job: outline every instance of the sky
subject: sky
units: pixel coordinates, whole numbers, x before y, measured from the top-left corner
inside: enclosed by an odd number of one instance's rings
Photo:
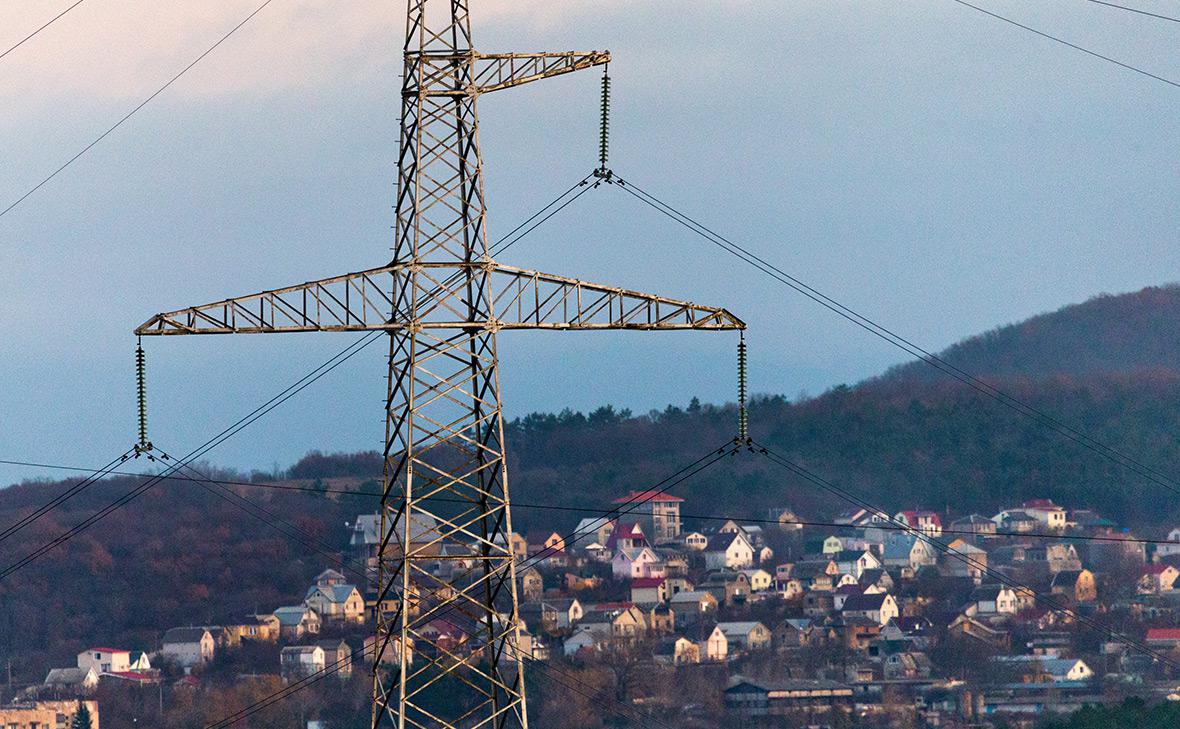
[[[681,0],[673,12],[655,0],[471,0],[477,47],[485,52],[610,49],[613,84],[611,166],[615,171],[840,301],[933,350],[982,331],[1087,298],[1177,280],[1180,171],[1168,152],[1180,132],[1180,91],[1008,25],[949,0],[877,1]],[[134,440],[133,328],[154,313],[384,264],[392,241],[403,2],[276,1],[112,134],[0,220],[0,459],[97,466],[127,449]],[[729,308],[749,323],[752,391],[793,396],[872,376],[905,356],[721,252],[615,189],[592,190],[504,255],[505,263]],[[12,202],[122,117],[257,7],[259,0],[159,3],[142,0],[89,0],[0,61],[0,210]],[[611,404],[641,412],[675,403],[734,400],[736,337],[731,333],[506,333],[499,338],[506,415]],[[148,338],[149,417],[152,441],[173,455],[186,453],[347,345],[353,334]],[[599,72],[585,71],[480,98],[480,115],[491,237],[507,231],[596,166]],[[380,448],[385,357],[376,344],[208,455],[216,463],[246,470],[284,468],[307,452]],[[1080,0],[1044,3],[978,0],[980,6],[1163,76],[1180,80],[1176,25]],[[1,6],[0,53],[70,4],[69,0],[10,0]],[[6,465],[0,483],[61,473]],[[1137,7],[1167,13],[1168,3],[1136,0]]]

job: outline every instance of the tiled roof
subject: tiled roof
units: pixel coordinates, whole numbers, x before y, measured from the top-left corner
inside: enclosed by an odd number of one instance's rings
[[[683,498],[677,497],[660,491],[652,490],[646,490],[644,491],[633,491],[629,495],[615,499],[612,503],[618,504],[623,503],[662,502],[684,502]]]

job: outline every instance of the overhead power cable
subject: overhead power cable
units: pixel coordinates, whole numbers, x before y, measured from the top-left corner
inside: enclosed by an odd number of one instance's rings
[[[41,26],[9,48],[0,54],[0,60],[1,60],[54,23],[82,3],[85,0],[75,0],[77,1],[67,7]]]
[[[1058,419],[961,368],[814,288],[748,249],[719,234],[629,181],[617,179],[617,187],[718,247],[853,324],[1002,405],[1081,446],[1135,473],[1151,483],[1180,495],[1180,482],[1166,474]]]
[[[989,567],[985,562],[978,561],[963,553],[944,544],[921,531],[907,526],[910,535],[995,581],[1010,588],[1023,590],[1035,596],[1038,601],[1052,611],[1070,618],[1101,632],[1116,642],[1129,646],[1174,668],[1180,668],[1180,663],[1142,642],[1088,617],[1061,603],[1052,597]],[[779,454],[763,444],[754,442],[754,452],[762,455],[772,462],[858,507],[877,513],[884,513],[879,507],[826,480],[799,464]]]
[[[123,507],[192,461],[201,457],[210,451],[339,366],[378,339],[380,332],[372,332],[349,345],[278,394],[180,459],[172,462],[163,473],[153,476],[62,534],[0,571],[0,581],[5,578]]]
[[[22,195],[0,211],[0,218],[10,212],[102,141],[209,55],[270,4],[274,0],[266,0],[212,45],[155,91],[87,145]]]
[[[1002,531],[986,532],[943,528],[940,534],[952,536],[987,536],[1089,542],[1101,542],[1155,545],[1177,545],[1176,541],[1163,538],[1139,538],[1120,534],[1111,536],[1027,531]],[[318,487],[295,484],[170,475],[162,480],[183,482],[198,481],[206,483],[288,492],[324,495],[329,494],[380,501],[381,493],[325,486]],[[779,520],[730,514],[700,514],[681,511],[681,518],[700,521],[732,521],[748,524],[787,525]],[[512,508],[519,509],[568,512],[595,515],[607,513],[592,507],[580,507],[533,503],[512,499]],[[860,530],[866,526],[831,521],[795,519],[788,524],[841,530]],[[0,464],[73,471],[92,472],[93,468],[1,459]],[[152,477],[153,474],[131,471],[110,470],[106,474],[114,476]],[[872,524],[871,528],[893,531],[907,531],[906,527],[890,524]],[[468,503],[463,500],[432,496],[428,501],[432,503]]]
[[[1104,1],[1106,0],[1086,0],[1089,2],[1137,14],[1167,21],[1180,23],[1180,18],[1159,14],[1128,6]]]
[[[953,2],[1044,38],[1133,72],[1180,89],[1180,83],[1148,71],[1144,69],[1091,50],[1053,35],[1039,30],[964,0],[950,0]]]

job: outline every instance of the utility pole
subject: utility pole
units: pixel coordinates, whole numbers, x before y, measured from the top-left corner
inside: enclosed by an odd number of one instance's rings
[[[607,63],[609,52],[482,54],[473,49],[468,0],[409,0],[405,38],[394,260],[382,267],[156,315],[135,330],[138,335],[384,331],[389,345],[383,484],[377,578],[377,624],[373,655],[373,727],[527,728],[523,659],[519,651],[519,621],[501,407],[497,334],[502,330],[741,330],[746,324],[725,310],[498,264],[489,254],[476,102],[479,95]],[[437,619],[451,623],[469,639],[458,651],[429,626]],[[446,578],[434,575],[427,566],[441,560],[474,566],[445,570]],[[398,607],[388,613],[380,608],[389,599]]]

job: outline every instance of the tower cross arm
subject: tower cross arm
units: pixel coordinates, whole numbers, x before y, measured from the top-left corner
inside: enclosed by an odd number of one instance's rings
[[[487,93],[608,63],[612,56],[606,51],[582,52],[476,54],[473,69],[474,85],[478,93]]]
[[[478,261],[464,265],[425,262],[391,265],[154,315],[134,331],[140,335],[170,335],[426,329],[490,329],[591,330],[614,329],[659,330],[722,330],[745,329],[745,323],[725,309],[498,264],[493,261]],[[473,306],[471,298],[472,283],[481,293]]]

